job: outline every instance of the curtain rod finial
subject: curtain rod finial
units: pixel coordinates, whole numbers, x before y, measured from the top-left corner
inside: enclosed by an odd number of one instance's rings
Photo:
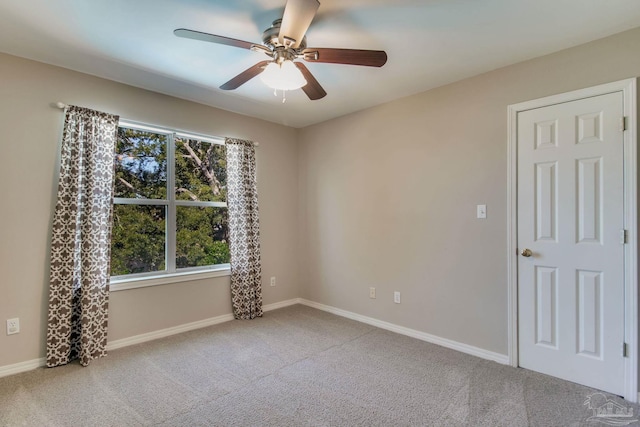
[[[56,102],[54,105],[58,108],[63,109],[67,107],[67,105],[61,102]]]

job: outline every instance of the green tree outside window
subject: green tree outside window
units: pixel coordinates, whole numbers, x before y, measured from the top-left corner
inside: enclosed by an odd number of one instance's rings
[[[120,276],[140,273],[163,272],[185,268],[209,266],[229,263],[228,228],[226,201],[226,158],[224,145],[169,133],[161,133],[120,126],[116,148],[115,170],[116,174],[112,239],[111,276]],[[174,184],[173,191],[167,191],[170,181]],[[175,258],[167,259],[174,256],[168,247],[174,247]]]

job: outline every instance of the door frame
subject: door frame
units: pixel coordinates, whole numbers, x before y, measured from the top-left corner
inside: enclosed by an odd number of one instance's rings
[[[637,78],[632,78],[515,104],[508,106],[508,142],[507,209],[508,311],[508,359],[511,366],[518,367],[518,279],[517,224],[517,120],[519,112],[552,105],[621,91],[623,96],[626,130],[623,134],[624,144],[624,226],[627,231],[627,242],[624,246],[625,271],[624,294],[625,298],[624,335],[628,350],[628,356],[624,358],[624,398],[631,402],[639,402],[638,385],[638,241],[637,149]]]

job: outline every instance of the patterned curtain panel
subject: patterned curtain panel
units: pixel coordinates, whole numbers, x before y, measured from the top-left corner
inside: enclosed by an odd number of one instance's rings
[[[65,364],[77,357],[85,367],[92,359],[106,355],[108,294],[110,271],[110,244],[114,165],[114,151],[119,117],[71,105],[66,111],[61,151],[61,160],[57,199],[52,228],[51,259],[47,348],[47,366],[52,367]]]
[[[253,142],[227,138],[226,143],[227,169],[227,197],[229,224],[229,242],[231,258],[231,287],[233,314],[236,319],[251,319],[262,316],[262,300],[258,202],[256,176],[255,151]]]

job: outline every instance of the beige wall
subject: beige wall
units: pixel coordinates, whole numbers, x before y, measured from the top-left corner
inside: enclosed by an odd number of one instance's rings
[[[507,354],[507,255],[506,246],[507,138],[507,105],[640,75],[640,28],[561,52],[501,69],[447,86],[303,129],[300,134],[299,164],[300,178],[301,269],[302,297],[318,302],[503,354]],[[476,204],[487,204],[488,219],[481,220],[475,218]],[[393,291],[402,291],[402,304],[393,304]],[[368,299],[369,286],[377,287],[377,299]]]
[[[277,287],[264,286],[264,301],[266,305],[299,296],[297,262],[297,130],[290,128],[189,102],[59,68],[0,54],[0,196],[2,206],[0,213],[0,367],[43,357],[48,289],[48,257],[51,221],[57,181],[57,159],[64,112],[49,105],[58,101],[114,113],[131,120],[217,136],[232,136],[260,141],[257,153],[263,257],[263,277],[266,284],[269,276],[277,276]],[[111,293],[109,341],[230,313],[229,277],[212,279],[115,292]],[[4,327],[5,318],[20,317],[21,334],[6,336]]]

